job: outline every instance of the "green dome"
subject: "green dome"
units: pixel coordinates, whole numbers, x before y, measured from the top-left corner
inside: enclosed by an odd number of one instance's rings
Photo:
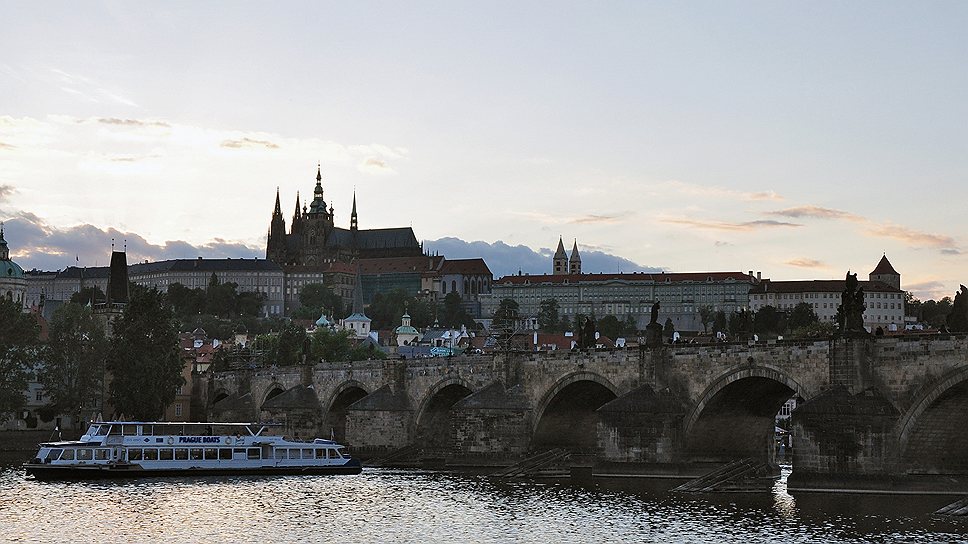
[[[24,271],[18,264],[10,260],[0,260],[0,278],[24,278]]]

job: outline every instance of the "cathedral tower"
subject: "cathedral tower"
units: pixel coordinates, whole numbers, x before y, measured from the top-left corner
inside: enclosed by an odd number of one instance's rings
[[[577,240],[575,240],[569,261],[569,274],[581,274],[581,258],[577,246]]]
[[[277,193],[269,230],[267,244],[266,258],[280,264],[285,263],[286,249],[286,225],[281,211],[280,194],[277,186]]]
[[[555,254],[553,258],[553,274],[568,274],[568,259],[563,244],[562,238],[559,236],[559,243]]]

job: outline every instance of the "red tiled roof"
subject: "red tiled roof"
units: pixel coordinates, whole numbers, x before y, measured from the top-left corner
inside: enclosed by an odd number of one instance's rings
[[[876,267],[870,274],[873,275],[879,275],[886,274],[899,275],[895,270],[887,258],[885,253]]]
[[[596,282],[619,280],[633,282],[652,282],[656,283],[673,282],[694,282],[699,283],[710,281],[716,282],[729,280],[747,282],[752,282],[753,278],[748,273],[736,272],[697,272],[693,273],[631,273],[599,274],[563,274],[519,275],[505,276],[495,281],[496,285],[509,284],[520,284],[531,283],[535,284],[550,283],[554,284]]]
[[[811,280],[789,281],[775,281],[765,280],[750,290],[750,294],[779,293],[824,292],[841,293],[845,288],[846,280]],[[858,281],[859,286],[868,292],[878,292],[901,293],[902,291],[879,281]]]
[[[420,273],[433,270],[438,270],[444,258],[439,256],[417,256],[415,257],[396,257],[365,259],[359,260],[361,274],[371,275],[375,274],[398,273]]]
[[[491,272],[483,259],[479,258],[473,259],[465,259],[445,260],[441,269],[441,274],[481,275],[491,275]]]

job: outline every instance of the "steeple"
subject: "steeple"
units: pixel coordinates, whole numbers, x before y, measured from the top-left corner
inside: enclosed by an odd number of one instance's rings
[[[327,207],[324,198],[324,193],[321,181],[322,180],[321,173],[321,166],[318,164],[315,189],[314,187],[313,199],[309,207],[309,214],[314,216],[322,214],[325,215],[327,211]]]
[[[274,216],[278,215],[281,216],[281,209],[280,196],[279,187],[277,187],[277,192],[276,196],[274,209],[273,214]]]
[[[579,252],[577,246],[577,240],[576,238],[573,247],[569,261],[569,274],[581,274],[581,260]]]
[[[321,163],[318,163],[317,175],[316,178],[317,184],[321,184]]]
[[[553,274],[568,274],[568,260],[561,237],[559,237],[559,243],[553,259]]]
[[[901,275],[896,271],[887,258],[885,253],[873,271],[869,275],[869,280],[882,282],[897,289],[900,289],[901,279]]]
[[[298,219],[299,219],[301,210],[299,193],[297,190],[297,196],[295,206],[295,210],[293,218],[293,223],[295,224]]]
[[[350,225],[350,230],[354,231],[358,230],[358,221],[356,199],[355,191],[354,189]]]

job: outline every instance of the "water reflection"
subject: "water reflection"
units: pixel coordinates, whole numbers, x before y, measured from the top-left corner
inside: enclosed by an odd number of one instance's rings
[[[782,478],[769,494],[675,495],[630,480],[581,486],[558,483],[504,482],[483,477],[434,472],[368,469],[358,476],[154,478],[135,481],[62,483],[29,481],[19,470],[7,469],[0,476],[0,538],[27,541],[254,541],[427,542],[755,542],[785,540],[792,542],[864,542],[877,539],[900,542],[959,541],[968,526],[964,520],[927,515],[948,498],[813,495],[791,498]]]

